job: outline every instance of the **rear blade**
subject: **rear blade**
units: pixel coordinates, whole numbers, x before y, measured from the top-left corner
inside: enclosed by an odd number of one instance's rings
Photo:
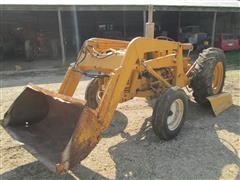
[[[229,93],[223,92],[225,93],[222,93],[212,96],[207,97],[207,98],[209,101],[212,107],[212,109],[214,113],[215,116],[219,116],[218,115],[226,110],[231,107],[233,103],[231,94]]]
[[[5,115],[2,125],[7,132],[15,139],[23,143],[25,148],[53,172],[61,173],[65,172],[83,159],[89,154],[99,141],[99,136],[100,132],[98,123],[97,123],[95,114],[88,108],[84,106],[84,102],[71,97],[52,92],[36,86],[31,85],[26,88],[14,102]]]

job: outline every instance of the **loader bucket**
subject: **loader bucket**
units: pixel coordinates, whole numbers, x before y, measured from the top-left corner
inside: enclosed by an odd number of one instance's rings
[[[222,93],[215,95],[207,97],[207,99],[208,99],[210,103],[215,116],[217,116],[224,111],[231,107],[233,103],[231,94],[229,93],[223,92],[225,93]]]
[[[92,110],[84,105],[85,101],[78,100],[71,97],[52,92],[33,85],[29,85],[14,102],[6,113],[3,120],[2,125],[7,132],[15,139],[21,142],[27,150],[52,171],[61,175],[85,158],[92,150],[95,147],[99,140],[100,131],[99,125],[96,120],[96,117]]]

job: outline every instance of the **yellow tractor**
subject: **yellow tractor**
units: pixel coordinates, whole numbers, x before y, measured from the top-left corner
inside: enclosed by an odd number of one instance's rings
[[[58,92],[53,92],[34,85],[28,85],[26,88],[14,102],[6,113],[2,125],[9,134],[17,140],[23,143],[25,148],[42,162],[46,166],[51,170],[59,174],[63,174],[88,156],[88,155],[100,141],[102,132],[108,128],[118,104],[129,100],[135,97],[152,98],[157,99],[153,109],[152,122],[152,126],[155,133],[160,139],[169,140],[173,138],[178,134],[182,127],[188,110],[188,97],[183,89],[187,89],[191,88],[193,92],[193,96],[197,102],[204,105],[208,105],[210,101],[216,115],[232,105],[231,96],[227,93],[221,93],[224,83],[225,74],[224,53],[220,50],[216,48],[211,48],[204,50],[193,64],[188,63],[190,59],[189,54],[192,48],[192,44],[183,44],[179,42],[155,39],[146,37],[137,37],[130,41],[126,41],[96,38],[88,39],[84,44],[74,64],[70,65],[64,79]],[[93,78],[86,90],[85,97],[85,101],[73,98],[73,94],[77,87],[82,75],[89,76]]]

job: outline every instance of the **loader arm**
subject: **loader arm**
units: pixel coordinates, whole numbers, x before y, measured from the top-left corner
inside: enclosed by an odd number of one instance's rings
[[[76,127],[71,139],[62,154],[62,162],[57,165],[57,172],[61,173],[65,172],[87,156],[89,154],[99,141],[101,137],[101,133],[108,128],[113,116],[115,110],[122,96],[123,91],[132,72],[138,59],[138,55],[135,46],[137,39],[129,44],[125,55],[121,62],[121,66],[113,71],[110,75],[107,87],[96,110],[86,106],[85,106],[81,115],[79,122]],[[80,78],[76,78],[77,74],[73,67],[70,67],[61,86],[59,93],[69,92],[69,88],[72,91],[66,95],[71,95],[75,92],[72,89],[73,87],[75,91]],[[82,69],[81,68],[79,63],[79,67],[74,68]],[[71,81],[71,83],[68,82]]]

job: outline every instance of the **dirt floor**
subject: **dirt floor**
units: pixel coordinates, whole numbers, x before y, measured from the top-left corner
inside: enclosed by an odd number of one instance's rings
[[[41,57],[36,59],[33,61],[27,61],[23,58],[19,57],[11,57],[13,58],[8,58],[0,61],[0,75],[3,74],[7,74],[11,73],[12,74],[16,73],[20,73],[23,71],[24,71],[43,70],[60,68],[64,65],[61,64],[63,63],[61,58],[55,59]],[[67,65],[74,61],[74,57],[67,57],[65,64]]]
[[[234,105],[229,110],[217,117],[213,116],[210,110],[202,107],[191,101],[188,116],[181,133],[173,141],[160,141],[154,134],[151,125],[151,119],[152,109],[146,100],[141,98],[136,98],[128,102],[119,105],[109,129],[103,134],[103,138],[90,155],[72,170],[69,174],[62,176],[55,175],[47,169],[36,159],[22,147],[22,145],[15,141],[0,126],[1,156],[1,165],[0,169],[1,179],[85,179],[240,179],[240,74],[240,70],[229,70],[227,73],[225,90],[233,94]],[[31,73],[9,76],[1,76],[1,83],[0,97],[1,107],[1,120],[3,117],[4,113],[13,101],[20,93],[28,82],[32,82],[52,90],[57,90],[63,77],[63,73],[55,73]],[[75,94],[76,97],[83,98],[85,88],[90,80],[84,79]]]

